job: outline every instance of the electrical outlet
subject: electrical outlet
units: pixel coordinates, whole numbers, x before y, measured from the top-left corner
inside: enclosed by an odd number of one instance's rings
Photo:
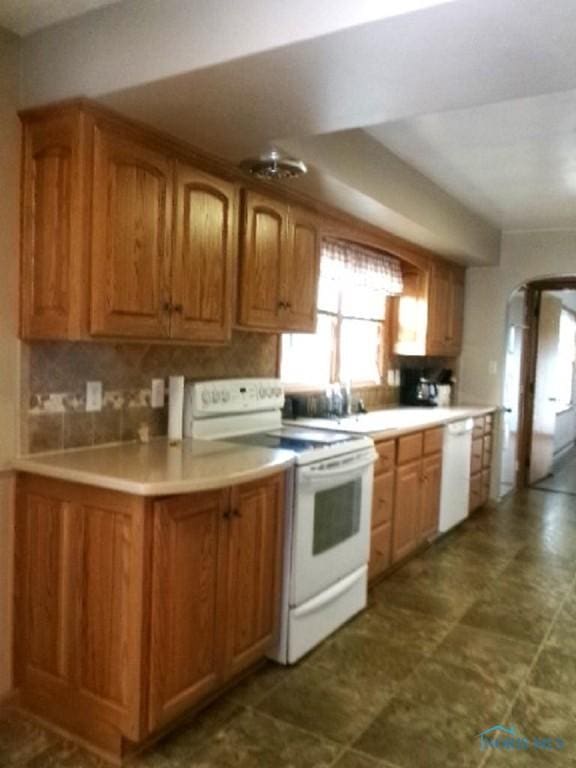
[[[165,398],[165,384],[164,379],[158,378],[160,379],[152,379],[151,386],[151,408],[161,408],[164,406]]]
[[[92,412],[101,411],[102,407],[102,382],[98,381],[90,381],[86,383],[86,412]]]

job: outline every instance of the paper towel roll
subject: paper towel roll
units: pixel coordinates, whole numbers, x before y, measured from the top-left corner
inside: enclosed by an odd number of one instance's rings
[[[180,442],[182,440],[183,432],[184,387],[184,376],[171,376],[169,379],[169,407],[168,430],[168,439],[171,444]]]

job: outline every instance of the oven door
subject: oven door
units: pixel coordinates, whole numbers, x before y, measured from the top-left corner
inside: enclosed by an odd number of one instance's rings
[[[369,449],[297,468],[292,556],[292,574],[290,596],[290,606],[297,606],[334,584],[368,562],[373,478],[373,465],[376,455],[373,450]]]

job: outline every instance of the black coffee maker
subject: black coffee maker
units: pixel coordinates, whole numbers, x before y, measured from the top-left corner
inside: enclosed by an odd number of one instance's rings
[[[425,369],[409,368],[401,370],[400,397],[400,405],[431,407],[437,406],[438,390],[437,383],[430,378]]]

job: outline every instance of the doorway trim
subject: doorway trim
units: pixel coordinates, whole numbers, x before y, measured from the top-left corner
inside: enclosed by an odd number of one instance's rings
[[[518,490],[528,487],[529,472],[531,459],[532,439],[538,351],[539,320],[541,299],[543,291],[566,290],[576,290],[576,276],[568,277],[554,277],[538,279],[526,283],[525,323],[526,333],[522,356],[518,409],[519,421],[516,486]]]

